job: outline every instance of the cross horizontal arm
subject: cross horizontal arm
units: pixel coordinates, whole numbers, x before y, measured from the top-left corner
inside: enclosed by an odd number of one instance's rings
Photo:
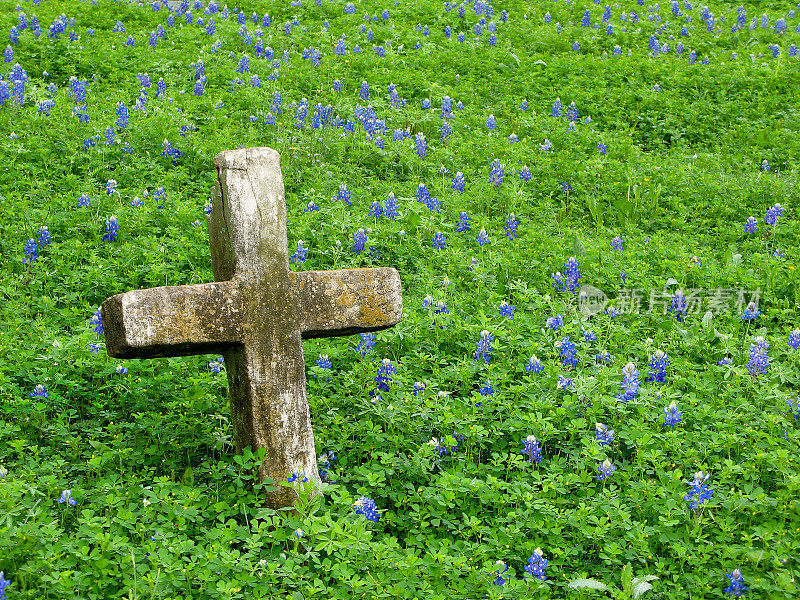
[[[222,352],[241,340],[239,296],[235,283],[230,281],[197,285],[165,286],[122,293],[107,299],[101,307],[108,355],[117,358],[145,358]]]
[[[303,338],[328,337],[378,330],[390,327],[398,323],[402,313],[401,281],[398,272],[392,268],[363,268],[325,271],[308,271],[290,274],[294,277],[300,308],[301,332]]]

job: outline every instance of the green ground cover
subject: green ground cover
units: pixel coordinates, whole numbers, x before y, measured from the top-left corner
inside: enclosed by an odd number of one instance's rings
[[[800,571],[800,275],[797,168],[800,157],[800,9],[789,2],[711,3],[578,3],[561,0],[474,2],[242,2],[232,5],[44,1],[0,2],[0,32],[9,39],[0,79],[0,572],[0,598],[561,598],[602,596],[680,598],[797,597]],[[204,210],[214,178],[213,157],[227,148],[265,145],[281,152],[295,270],[394,265],[404,281],[404,319],[371,339],[337,338],[305,342],[311,417],[327,483],[322,497],[301,502],[295,515],[263,509],[252,469],[258,457],[234,455],[224,365],[213,356],[117,362],[106,355],[95,312],[106,297],[131,289],[212,281]],[[567,584],[583,577],[603,581],[614,590],[572,589]],[[377,521],[353,509],[374,500]],[[648,592],[631,581],[657,575]]]

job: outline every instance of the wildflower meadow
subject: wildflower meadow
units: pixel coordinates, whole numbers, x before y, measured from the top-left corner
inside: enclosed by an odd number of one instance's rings
[[[0,0],[0,232],[0,599],[241,599],[718,598],[797,598],[800,585],[800,231],[797,170],[800,163],[800,7],[783,0],[743,3],[634,0],[466,0],[118,1]],[[401,274],[404,307],[401,323],[381,332],[304,341],[307,389],[323,488],[299,469],[274,482],[255,477],[264,451],[234,452],[225,359],[217,355],[115,361],[105,353],[102,301],[134,289],[213,282],[206,224],[216,156],[224,150],[267,145],[280,153],[287,207],[290,264],[295,271],[391,266]],[[261,499],[274,486],[294,486],[300,497],[293,510],[269,510]]]

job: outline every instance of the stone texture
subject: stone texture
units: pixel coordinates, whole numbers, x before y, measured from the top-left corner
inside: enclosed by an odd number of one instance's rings
[[[258,471],[261,477],[283,482],[290,473],[302,470],[313,481],[319,482],[314,441],[305,389],[305,367],[302,338],[336,336],[387,328],[399,322],[402,310],[401,284],[397,270],[387,268],[297,272],[289,271],[284,192],[278,152],[268,148],[251,148],[222,152],[214,161],[219,176],[208,221],[213,272],[217,283],[162,287],[119,294],[103,302],[102,309],[108,354],[124,359],[222,352],[226,360],[236,450],[266,448],[266,460]],[[281,488],[267,495],[267,504],[275,508],[291,506],[297,497],[291,488]]]

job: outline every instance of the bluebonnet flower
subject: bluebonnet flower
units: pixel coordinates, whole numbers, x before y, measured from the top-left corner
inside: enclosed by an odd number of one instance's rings
[[[596,335],[591,331],[589,330],[584,330],[583,333],[584,337],[586,341],[596,341],[597,339]]]
[[[37,384],[30,393],[30,397],[35,398],[35,397],[48,398],[49,396],[44,385],[42,384]]]
[[[420,158],[425,158],[427,154],[427,143],[425,135],[421,132],[418,132],[414,138],[415,151]]]
[[[74,506],[78,503],[76,501],[72,495],[71,490],[67,489],[63,490],[60,497],[56,499],[56,502],[61,503],[61,504],[66,503],[70,506]]]
[[[459,221],[454,229],[458,232],[470,231],[471,227],[471,218],[467,213],[463,211],[459,213]]]
[[[397,201],[394,193],[390,192],[387,197],[385,204],[384,215],[388,218],[394,220],[398,218],[399,214],[397,209],[398,207]]]
[[[356,352],[360,353],[363,359],[374,347],[375,343],[375,335],[370,332],[360,334],[360,340],[356,347]]]
[[[754,320],[761,315],[761,311],[757,309],[756,303],[751,301],[747,306],[741,316],[741,320]]]
[[[743,577],[739,569],[735,569],[730,573],[725,575],[731,584],[723,590],[726,593],[733,597],[740,597],[744,595],[747,589],[744,583]]]
[[[346,182],[339,185],[337,196],[335,198],[336,200],[340,200],[348,205],[352,205],[351,198],[351,192],[348,190]]]
[[[619,236],[615,236],[612,240],[611,243],[611,247],[615,250],[619,251],[623,251],[623,247],[624,239]]]
[[[553,331],[557,331],[564,325],[563,316],[560,314],[558,314],[554,317],[549,317],[546,321],[545,326],[553,330]]]
[[[791,399],[786,400],[786,403],[789,409],[790,414],[793,415],[796,421],[800,421],[800,397],[798,397],[793,400]]]
[[[367,236],[365,231],[363,228],[359,228],[359,230],[354,234],[353,239],[353,245],[351,249],[354,253],[359,254],[365,249],[365,245],[367,241]]]
[[[128,374],[128,368],[122,365],[117,365],[115,370],[117,374],[124,375]]]
[[[581,273],[579,269],[579,263],[575,257],[571,257],[564,263],[564,275],[560,272],[553,273],[551,276],[553,280],[553,285],[562,292],[569,291],[574,293],[578,287],[578,281],[581,277]]]
[[[250,67],[249,58],[247,54],[243,54],[237,66],[236,71],[240,73],[245,73],[249,72]]]
[[[668,312],[673,313],[677,321],[682,322],[688,310],[688,306],[685,295],[682,290],[677,290],[672,297],[670,307],[668,308]]]
[[[303,483],[308,483],[309,479],[306,475],[302,469],[293,473],[286,479],[290,483],[294,483],[295,481],[299,481]]]
[[[117,217],[113,215],[106,220],[105,229],[106,233],[102,236],[102,241],[115,241],[118,235],[119,225]]]
[[[502,184],[505,172],[504,171],[504,167],[505,165],[501,163],[499,159],[494,159],[491,164],[491,168],[488,182],[498,188]]]
[[[332,369],[332,363],[329,358],[327,354],[319,354],[317,359],[316,364],[320,369]]]
[[[600,481],[604,480],[610,476],[617,469],[608,458],[604,462],[597,465],[598,474],[595,478]]]
[[[513,239],[518,237],[517,229],[520,221],[516,218],[514,213],[510,213],[507,219],[506,223],[504,227],[506,237],[509,239]]]
[[[559,374],[558,379],[557,386],[556,386],[558,390],[565,390],[574,387],[574,383],[572,379],[568,378],[561,374]]]
[[[440,130],[440,139],[441,143],[445,143],[448,137],[452,136],[452,131],[450,125],[447,121],[443,121]]]
[[[612,361],[612,357],[608,351],[608,350],[603,349],[600,353],[595,356],[596,361],[600,362],[609,363]]]
[[[492,584],[498,586],[502,586],[510,580],[503,575],[508,571],[508,567],[503,560],[497,560],[495,563],[495,568],[491,574],[494,578],[492,581]]]
[[[520,105],[519,110],[523,112],[528,110],[529,107],[527,99],[523,99]]]
[[[22,260],[22,264],[31,264],[35,262],[39,257],[38,252],[38,246],[36,242],[33,238],[27,240],[23,249],[25,255]]]
[[[744,231],[748,233],[755,233],[757,230],[757,221],[755,217],[749,216],[744,226]]]
[[[605,425],[601,423],[597,422],[595,425],[595,434],[598,445],[603,446],[609,445],[613,442],[615,438],[615,434],[614,430],[610,429]]]
[[[763,336],[756,336],[751,346],[749,356],[749,360],[746,366],[749,373],[753,376],[757,376],[768,372],[770,365],[770,360],[767,351],[770,345]]]
[[[372,216],[376,218],[380,217],[383,213],[383,208],[378,200],[372,202],[370,206],[369,216]]]
[[[622,368],[623,379],[620,385],[623,391],[617,394],[616,398],[622,402],[627,402],[635,398],[638,393],[640,383],[638,379],[639,372],[631,361]]]
[[[795,350],[800,349],[800,329],[796,329],[789,333],[788,340],[788,345]]]
[[[210,370],[215,373],[219,373],[222,371],[222,367],[224,362],[224,357],[218,357],[218,358],[209,362],[208,365]]]
[[[494,396],[494,388],[490,380],[486,380],[482,387],[478,391],[481,396]]]
[[[490,114],[486,122],[486,127],[490,129],[495,129],[496,127],[496,120],[493,114]]]
[[[465,188],[465,181],[463,173],[458,171],[452,181],[451,188],[459,192],[463,192]]]
[[[567,119],[570,121],[578,121],[579,113],[575,102],[571,102],[567,110]]]
[[[555,346],[559,351],[560,359],[562,364],[567,367],[575,367],[578,363],[575,344],[571,341],[569,336],[565,336],[563,339],[556,342]]]
[[[109,179],[106,184],[106,194],[110,196],[116,192],[117,182],[113,179]]]
[[[499,312],[500,316],[508,317],[511,321],[514,318],[515,306],[510,305],[506,300],[500,302],[499,308]]]
[[[473,355],[475,361],[483,360],[488,365],[491,361],[491,353],[494,349],[491,343],[494,339],[488,330],[482,330],[480,334],[480,338],[476,343],[476,349]]]
[[[390,384],[393,382],[392,375],[397,373],[397,369],[393,364],[390,359],[384,358],[377,371],[377,374],[374,380],[377,384],[379,390],[388,392],[390,389]]]
[[[100,309],[98,309],[94,312],[89,324],[93,326],[93,332],[99,335],[103,335],[104,331],[103,324],[102,314]]]
[[[545,570],[548,564],[549,560],[544,558],[542,548],[537,547],[528,559],[528,563],[524,568],[525,571],[535,578],[545,582],[548,578],[545,574]]]
[[[308,249],[304,246],[304,242],[301,240],[297,242],[296,252],[290,257],[290,262],[294,264],[299,264],[305,262],[307,258]]]
[[[491,243],[488,235],[485,229],[486,228],[482,228],[476,240],[479,244],[481,246]]]
[[[432,239],[432,246],[434,249],[441,250],[445,249],[447,245],[446,242],[446,237],[440,232],[436,232]]]
[[[359,89],[359,97],[365,102],[369,100],[370,92],[369,88],[369,84],[363,79]]]
[[[672,401],[668,406],[664,408],[664,413],[665,413],[663,425],[665,427],[674,427],[678,423],[682,421],[682,412],[678,410],[676,402]]]
[[[353,508],[357,514],[363,515],[366,519],[377,523],[380,517],[374,501],[370,498],[362,495],[356,501]]]
[[[530,169],[528,166],[523,166],[519,171],[519,178],[526,182],[531,180],[532,176]]]
[[[725,357],[720,360],[717,363],[718,366],[726,366],[731,364],[732,362],[730,358],[726,357]]]
[[[645,380],[648,382],[652,381],[662,383],[666,381],[666,367],[670,364],[668,356],[664,351],[659,349],[651,356],[649,364],[651,371]]]
[[[775,227],[778,217],[783,214],[783,207],[778,203],[766,210],[765,222],[769,225]]]
[[[580,43],[576,41],[572,46],[572,50],[575,52],[580,52]]]
[[[552,144],[548,138],[545,138],[544,143],[539,146],[540,150],[545,152],[549,152],[552,148]]]
[[[525,370],[528,372],[538,373],[542,371],[544,367],[541,362],[541,361],[536,355],[532,355],[525,366]]]
[[[690,502],[690,509],[696,510],[710,499],[713,492],[705,482],[710,478],[710,474],[703,473],[701,470],[694,474],[694,479],[689,483],[690,487],[689,493],[684,496],[684,500]]]
[[[529,462],[534,463],[540,463],[543,459],[539,442],[534,435],[528,435],[523,441],[523,447],[520,452],[528,457]]]

